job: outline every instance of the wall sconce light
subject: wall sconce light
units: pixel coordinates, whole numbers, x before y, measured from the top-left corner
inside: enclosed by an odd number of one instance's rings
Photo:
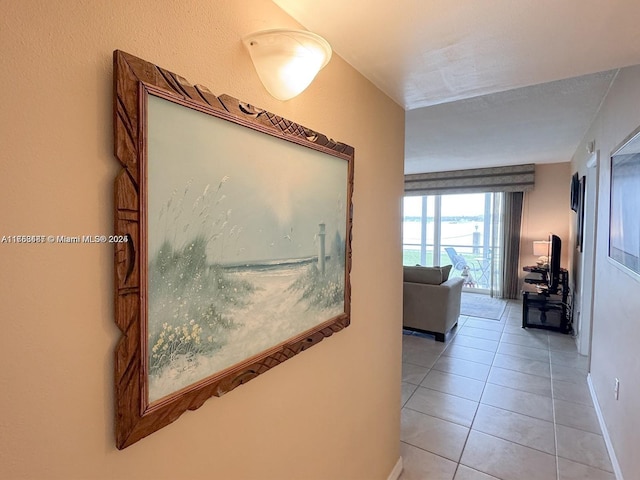
[[[318,35],[305,31],[277,29],[258,32],[246,36],[243,41],[248,50],[259,77],[268,92],[275,98],[283,101],[295,97],[307,88],[319,72],[330,60],[332,51],[328,42]]]
[[[533,241],[533,252],[534,256],[539,256],[538,261],[537,259],[537,264],[542,267],[548,265],[549,261],[549,246],[550,242],[546,241]]]

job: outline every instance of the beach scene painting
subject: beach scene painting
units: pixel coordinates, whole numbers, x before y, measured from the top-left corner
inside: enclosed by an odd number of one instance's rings
[[[146,187],[146,259],[147,279],[146,326],[148,402],[153,403],[234,366],[345,313],[345,293],[347,237],[349,161],[179,105],[154,95],[148,95]]]

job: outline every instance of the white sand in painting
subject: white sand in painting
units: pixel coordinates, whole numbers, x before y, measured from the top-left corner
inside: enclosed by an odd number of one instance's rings
[[[248,299],[248,305],[233,312],[233,316],[239,323],[238,327],[229,331],[228,342],[211,356],[200,355],[188,362],[186,356],[177,359],[158,376],[150,376],[149,387],[150,401],[154,401],[257,354],[342,313],[342,304],[327,309],[311,308],[306,300],[298,300],[300,296],[285,291],[300,276],[306,266],[288,266],[282,268],[265,271],[243,271],[228,275],[249,282],[257,288]]]

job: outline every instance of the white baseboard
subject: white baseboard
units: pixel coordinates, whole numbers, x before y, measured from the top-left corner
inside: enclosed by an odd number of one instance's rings
[[[621,469],[616,456],[601,410],[592,381],[590,372],[587,376],[587,380],[590,392],[597,416],[602,432],[606,446],[612,465],[616,479],[617,480],[624,480]]]
[[[387,478],[387,480],[398,480],[403,470],[403,460],[401,456],[400,456],[394,467],[391,472]]]

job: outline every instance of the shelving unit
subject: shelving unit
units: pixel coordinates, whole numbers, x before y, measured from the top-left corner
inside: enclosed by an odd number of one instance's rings
[[[557,292],[550,292],[546,290],[548,269],[535,266],[527,266],[522,269],[529,273],[525,278],[525,288],[523,292],[523,312],[522,327],[544,329],[567,333],[571,332],[571,306],[569,302],[570,294],[568,282],[568,273],[566,269],[561,269],[560,274],[559,288]]]

